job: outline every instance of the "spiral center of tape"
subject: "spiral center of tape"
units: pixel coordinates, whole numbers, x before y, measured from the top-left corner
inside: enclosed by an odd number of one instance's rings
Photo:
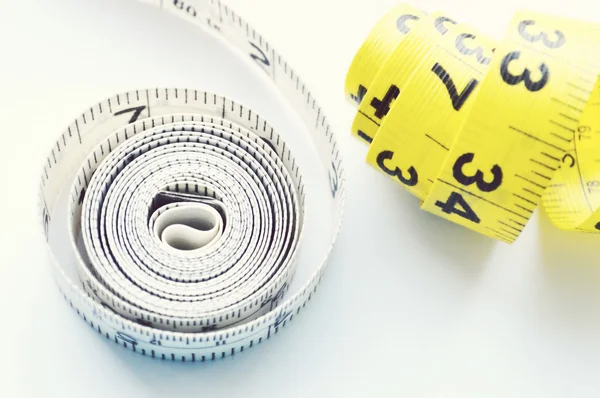
[[[222,231],[223,221],[220,214],[213,208],[207,204],[199,203],[189,203],[185,205],[166,209],[157,216],[154,226],[154,234],[163,244],[167,251],[197,251],[212,246],[221,235]]]

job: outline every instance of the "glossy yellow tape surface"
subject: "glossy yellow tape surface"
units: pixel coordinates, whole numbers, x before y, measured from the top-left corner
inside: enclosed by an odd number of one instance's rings
[[[351,133],[368,144],[367,162],[383,172],[422,200],[422,209],[491,237],[510,243],[518,237],[537,206],[541,203],[554,224],[561,229],[600,233],[600,68],[600,25],[522,10],[515,14],[501,40],[495,40],[442,12],[427,13],[406,5],[400,5],[383,17],[360,48],[347,74],[345,96],[358,107]]]

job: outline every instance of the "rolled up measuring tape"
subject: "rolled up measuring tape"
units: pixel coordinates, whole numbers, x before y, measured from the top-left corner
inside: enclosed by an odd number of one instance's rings
[[[320,265],[298,291],[287,294],[295,272],[297,251],[302,239],[305,191],[300,169],[285,142],[261,116],[246,107],[220,95],[188,89],[146,89],[119,94],[90,107],[60,135],[46,160],[40,186],[41,223],[46,237],[55,278],[62,294],[77,313],[99,334],[140,354],[175,361],[205,361],[232,355],[259,344],[290,322],[316,290],[341,223],[344,193],[344,175],[336,140],[324,113],[296,73],[264,39],[231,9],[217,0],[145,1],[215,32],[254,61],[298,111],[311,134],[329,179],[332,226],[329,236],[331,243]],[[68,210],[66,228],[70,237],[75,265],[58,262],[63,245],[54,238],[64,227],[60,218],[61,196]]]
[[[383,17],[360,48],[348,71],[345,87],[346,98],[359,107],[351,129],[354,135],[369,144],[367,162],[403,186],[423,201],[420,208],[480,233],[510,243],[518,237],[540,202],[553,223],[561,229],[596,233],[600,232],[600,110],[600,25],[528,11],[520,11],[515,14],[502,40],[496,42],[467,24],[459,23],[443,12],[427,13],[407,5],[400,5]]]

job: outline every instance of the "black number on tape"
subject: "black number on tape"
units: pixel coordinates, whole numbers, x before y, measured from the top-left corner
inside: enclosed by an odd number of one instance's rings
[[[580,141],[584,139],[588,139],[592,138],[588,135],[591,131],[591,130],[590,126],[585,125],[583,126],[579,126],[577,129],[578,137]]]
[[[114,116],[116,116],[131,112],[133,112],[133,113],[129,121],[129,123],[134,123],[132,122],[138,121],[137,120],[142,112],[146,109],[146,106],[137,106],[139,107],[135,107],[122,110],[115,113]]]
[[[410,14],[406,14],[399,17],[396,22],[396,26],[399,31],[407,35],[410,31],[410,27],[406,25],[406,22],[410,20],[417,20],[421,19],[417,16]]]
[[[595,229],[600,231],[600,222],[599,222],[595,225]]]
[[[577,131],[580,133],[587,133],[591,131],[591,127],[587,125],[582,125],[577,127]]]
[[[508,67],[511,62],[518,59],[520,55],[520,51],[515,51],[507,54],[502,61],[500,71],[502,79],[509,85],[516,85],[524,81],[525,86],[529,91],[533,92],[541,90],[547,83],[549,78],[549,70],[545,63],[543,63],[538,67],[542,75],[540,79],[536,81],[532,81],[530,78],[530,71],[526,68],[522,74],[517,76],[513,75],[508,71]]]
[[[551,48],[558,48],[564,45],[566,40],[565,36],[560,30],[555,30],[553,34],[555,35],[555,40],[549,40],[546,32],[542,32],[537,35],[532,35],[527,32],[527,27],[534,25],[536,21],[530,20],[524,20],[519,23],[518,30],[521,37],[529,42],[534,43],[541,40],[546,47]]]
[[[490,169],[493,176],[493,180],[490,182],[484,181],[484,173],[479,170],[472,176],[465,175],[462,170],[463,166],[474,161],[474,153],[465,153],[457,159],[453,167],[453,175],[456,180],[463,185],[468,186],[475,183],[478,189],[483,192],[491,192],[497,189],[501,185],[503,177],[502,169],[496,164]]]
[[[367,88],[362,85],[359,85],[357,93],[357,95],[351,94],[350,95],[351,99],[360,105],[363,99],[367,92]]]
[[[569,160],[570,164],[569,163],[569,168],[573,168],[575,164],[575,157],[570,154],[565,154],[562,159],[562,163],[567,163],[567,160]]]
[[[485,57],[483,54],[483,47],[478,46],[474,49],[469,48],[464,44],[465,39],[476,39],[476,36],[468,33],[465,33],[458,35],[455,41],[455,46],[458,51],[462,54],[468,56],[475,55],[478,62],[483,65],[488,65],[491,61],[491,57]]]
[[[116,332],[116,337],[117,337],[125,342],[130,344],[134,346],[137,344],[137,340],[134,338],[122,332]]]
[[[372,98],[371,105],[375,110],[374,116],[381,119],[389,112],[392,101],[396,99],[400,93],[400,89],[395,85],[391,85],[383,98],[384,99]]]
[[[434,25],[436,29],[440,34],[445,35],[448,31],[448,29],[445,25],[446,22],[456,25],[457,23],[453,20],[449,18],[445,17],[441,16],[443,17],[439,17],[435,20]]]
[[[454,214],[478,224],[480,223],[480,219],[477,215],[464,199],[462,195],[456,192],[452,192],[446,202],[436,201],[435,206],[439,207],[444,213],[449,214]],[[457,208],[458,205],[461,208]]]
[[[184,2],[180,0],[173,0],[174,7],[175,6],[179,8],[179,9],[184,10],[193,17],[195,17],[197,16],[197,12],[196,11],[192,6],[188,6],[186,7]]]
[[[409,178],[404,177],[403,171],[397,167],[392,170],[386,166],[385,166],[384,162],[393,158],[394,152],[387,150],[380,152],[377,158],[377,164],[380,168],[384,172],[392,177],[396,177],[404,184],[408,186],[415,186],[418,182],[418,174],[414,167],[411,166],[407,171],[409,175]]]
[[[463,91],[459,94],[455,85],[450,76],[447,72],[440,64],[436,63],[433,67],[432,70],[441,80],[445,85],[448,91],[449,95],[451,99],[453,108],[458,112],[469,96],[478,84],[478,81],[474,79],[471,79]]]
[[[331,189],[332,197],[335,198],[338,190],[339,181],[338,178],[337,170],[335,165],[332,160],[331,167],[332,165],[332,171],[330,168],[329,173],[330,187]],[[332,176],[332,172],[333,174],[333,179]]]
[[[260,56],[250,53],[251,58],[256,61],[260,62],[265,65],[268,66],[270,65],[270,61],[260,47],[255,44],[251,42],[249,42],[250,45],[257,50],[260,54]]]

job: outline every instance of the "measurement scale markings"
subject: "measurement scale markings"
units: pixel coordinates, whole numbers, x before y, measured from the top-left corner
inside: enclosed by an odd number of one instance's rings
[[[529,209],[522,206],[518,204],[514,204],[514,206],[526,211],[527,212],[531,214],[532,214],[534,210],[533,209]]]
[[[449,151],[449,148],[444,145],[432,137],[428,134],[425,134],[425,136],[434,142],[447,151]]]
[[[373,119],[365,113],[364,112],[359,110],[358,112],[369,120],[375,124],[379,127],[380,127],[380,124]]]
[[[546,188],[546,187],[530,180],[524,177],[519,174],[515,174],[514,176],[523,180],[535,186],[541,188],[539,189],[545,190]]]
[[[542,198],[542,195],[534,192],[524,187],[521,187],[522,190],[528,193],[538,197],[541,198]]]
[[[576,111],[581,114],[582,112],[583,114],[583,109],[577,107],[569,103],[565,102],[560,99],[553,97],[550,99],[561,104],[571,109]]]
[[[587,99],[585,99],[573,94],[568,94],[568,96],[572,98],[585,104],[586,102],[587,104]]]
[[[563,124],[557,122],[553,120],[550,120],[550,124],[551,123],[564,129],[572,133],[575,133],[575,129],[570,128],[566,126]]]
[[[486,228],[496,234],[496,235],[499,239],[508,243],[510,243],[514,241],[514,238],[511,237],[502,232],[496,230],[492,228],[486,226]]]
[[[511,218],[507,219],[511,222],[524,228],[525,226],[526,228],[526,225],[522,223],[518,222],[515,220]]]
[[[500,220],[498,220],[498,223],[514,230],[521,234],[522,230],[522,229],[517,228],[506,223]]]
[[[573,122],[578,123],[579,121],[579,119],[572,117],[563,113],[559,113],[559,115]]]
[[[543,167],[552,171],[556,171],[557,169],[541,162],[533,158],[531,158],[530,161]]]
[[[535,206],[537,206],[537,203],[523,197],[517,194],[513,193],[512,195],[518,198]]]
[[[565,152],[567,150],[564,148],[562,148],[547,141],[541,139],[531,134],[517,128],[513,126],[508,126],[510,129],[523,135],[534,140],[544,144],[548,146],[561,152]]]
[[[589,90],[585,88],[570,82],[569,82],[566,84],[578,90],[582,91],[589,96],[592,92]],[[589,83],[592,84],[594,83]]]
[[[514,236],[514,238],[518,238],[519,236],[519,234],[517,234],[511,231],[506,229],[507,228],[500,227],[499,230],[510,236]]]
[[[550,132],[550,134],[557,138],[558,138],[567,143],[570,143],[572,139],[566,138],[554,132]]]
[[[551,177],[544,175],[535,171],[532,171],[530,172],[536,175],[549,181],[551,181]]]

